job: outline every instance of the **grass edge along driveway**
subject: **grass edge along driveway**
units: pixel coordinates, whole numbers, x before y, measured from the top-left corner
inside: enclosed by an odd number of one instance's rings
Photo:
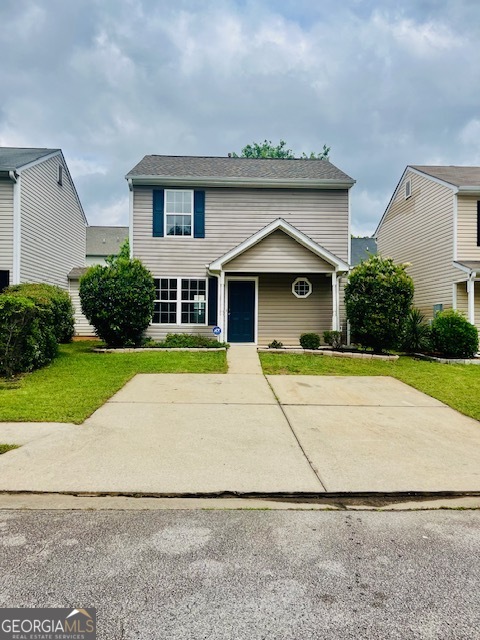
[[[391,376],[437,399],[464,414],[480,421],[480,365],[463,365],[443,364],[425,361],[403,356],[396,361],[365,360],[329,357],[305,354],[278,354],[260,353],[260,357],[264,373],[272,375],[284,374],[299,375],[376,376]]]
[[[137,373],[225,373],[227,369],[225,352],[166,352],[161,350],[135,353],[94,353],[91,349],[99,343],[92,341],[80,341],[60,346],[59,356],[47,367],[25,375],[12,384],[2,380],[0,386],[0,422],[71,422],[80,424]]]

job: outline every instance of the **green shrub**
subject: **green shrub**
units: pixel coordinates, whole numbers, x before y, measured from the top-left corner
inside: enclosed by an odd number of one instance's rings
[[[281,341],[273,340],[272,342],[268,344],[268,347],[272,349],[279,349],[283,348],[283,344]]]
[[[342,333],[339,331],[325,331],[323,334],[324,343],[331,346],[335,349],[340,349],[342,345]]]
[[[463,315],[453,309],[449,309],[437,314],[433,321],[431,330],[432,336],[432,344],[434,351],[445,357],[452,358],[471,358],[478,351],[479,343],[478,332],[475,326],[470,323]]]
[[[305,349],[315,350],[319,348],[321,340],[319,334],[315,333],[302,333],[299,340],[301,347]]]
[[[74,334],[74,312],[71,299],[68,293],[59,287],[42,283],[27,283],[11,286],[5,290],[5,293],[27,298],[33,301],[36,305],[50,310],[53,315],[53,324],[57,342],[62,343],[70,342]]]
[[[396,265],[391,258],[385,258],[375,255],[355,267],[352,271],[345,289],[345,301],[347,316],[350,322],[352,341],[363,346],[372,348],[376,353],[397,347],[402,338],[404,325],[410,309],[414,290],[412,278],[406,273],[406,265]]]
[[[58,346],[53,323],[53,312],[47,307],[40,306],[28,298],[17,295],[4,294],[0,295],[0,374],[9,377],[43,366],[52,360],[57,354]]]
[[[166,348],[218,348],[226,346],[225,343],[219,341],[214,338],[200,335],[188,334],[177,334],[171,333],[166,336],[165,340],[159,343]]]
[[[410,353],[429,351],[431,348],[431,331],[430,327],[425,321],[425,317],[417,308],[412,308],[409,313],[405,322],[401,345],[400,344],[402,350]]]
[[[106,266],[98,265],[91,267],[81,279],[79,291],[82,309],[89,322],[93,325],[98,336],[110,347],[139,346],[142,342],[142,335],[151,322],[154,307],[155,289],[152,276],[139,260],[129,258],[128,240],[123,246],[119,255],[108,258]]]

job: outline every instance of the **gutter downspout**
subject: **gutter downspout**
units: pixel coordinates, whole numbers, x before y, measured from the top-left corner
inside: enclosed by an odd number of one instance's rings
[[[470,270],[470,273],[467,282],[468,309],[468,320],[471,324],[475,325],[475,307],[474,300],[475,284],[476,272]]]
[[[130,258],[133,258],[134,251],[133,246],[133,186],[132,179],[127,179],[129,190],[129,238]]]
[[[21,254],[21,208],[20,204],[21,194],[21,176],[15,171],[9,171],[9,176],[13,183],[13,253],[12,276],[12,284],[20,284]]]

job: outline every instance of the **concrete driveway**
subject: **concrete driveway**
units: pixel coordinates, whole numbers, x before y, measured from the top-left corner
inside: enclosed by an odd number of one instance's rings
[[[400,382],[386,377],[267,376],[241,373],[234,375],[156,374],[138,375],[80,426],[43,427],[37,439],[25,438],[25,445],[0,457],[0,490],[9,491],[175,494],[206,494],[226,492],[285,493],[444,491],[480,491],[480,424]],[[10,441],[14,441],[15,425],[2,425],[0,431],[10,429]]]

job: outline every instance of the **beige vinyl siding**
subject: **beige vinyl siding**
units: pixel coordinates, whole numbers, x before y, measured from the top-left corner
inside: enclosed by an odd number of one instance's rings
[[[457,195],[457,258],[459,261],[466,260],[480,260],[480,248],[477,244],[477,203],[480,199],[476,197]]]
[[[12,282],[13,258],[13,182],[5,180],[0,180],[0,270],[8,270],[10,273],[10,282]]]
[[[69,280],[69,291],[74,309],[75,327],[75,335],[80,336],[95,336],[95,331],[93,326],[88,323],[88,321],[81,311],[81,305],[79,295],[79,280]]]
[[[298,298],[292,294],[292,283],[296,276],[285,274],[262,274],[259,280],[258,303],[259,308],[258,321],[258,344],[267,345],[274,340],[279,340],[285,345],[299,345],[299,336],[305,332],[314,332],[322,335],[323,331],[331,329],[332,309],[331,278],[324,275],[314,274],[302,274],[309,279],[312,285],[312,294],[306,298]]]
[[[206,274],[206,265],[221,256],[276,219],[281,217],[339,258],[346,261],[348,257],[348,190],[300,190],[215,188],[205,189],[205,238],[175,237],[152,238],[152,189],[135,187],[133,195],[134,217],[133,240],[133,251],[155,275],[198,276]]]
[[[20,276],[21,282],[44,282],[68,289],[67,275],[72,268],[84,265],[86,249],[86,226],[65,166],[60,155],[56,156],[23,171],[21,175],[21,261]],[[58,166],[61,162],[64,167],[62,187],[57,182]]]
[[[414,303],[428,319],[433,317],[433,305],[441,303],[446,308],[452,307],[453,295],[453,281],[458,280],[459,272],[452,266],[454,247],[454,195],[451,189],[425,177],[408,171],[405,176],[378,233],[378,252],[384,256],[392,257],[398,263],[411,263],[407,270],[414,280],[415,289]],[[405,200],[405,180],[411,180],[412,196]]]
[[[281,230],[276,230],[257,244],[234,259],[225,264],[225,270],[230,271],[269,272],[286,272],[299,271],[322,272],[331,272],[334,268],[323,259],[317,256]]]

